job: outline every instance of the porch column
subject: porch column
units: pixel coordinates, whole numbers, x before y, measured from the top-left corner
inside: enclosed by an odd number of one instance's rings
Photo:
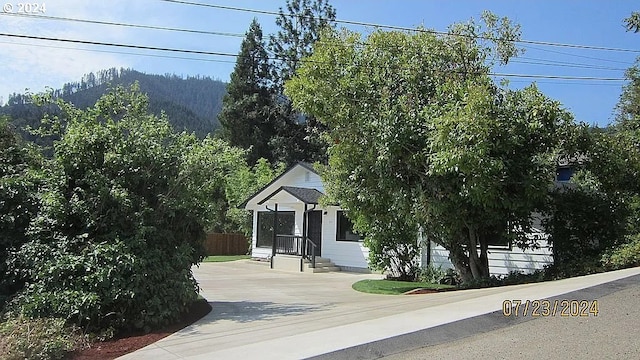
[[[276,202],[274,209],[274,215],[273,230],[272,249],[272,253],[270,265],[271,269],[273,269],[273,266],[274,258],[276,255],[276,248],[278,221],[278,205]]]
[[[302,257],[306,257],[307,245],[307,230],[308,232],[307,225],[307,217],[308,205],[305,203],[304,205],[302,231],[302,238],[303,236],[301,247],[302,245],[301,254]]]

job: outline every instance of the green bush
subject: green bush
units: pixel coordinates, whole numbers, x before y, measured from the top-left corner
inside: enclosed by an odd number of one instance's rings
[[[8,360],[13,360],[28,359],[41,360],[64,359],[67,353],[73,350],[82,343],[82,338],[79,334],[77,328],[66,326],[64,319],[52,318],[29,319],[22,317],[11,318],[0,324],[0,358]]]
[[[107,329],[148,331],[175,321],[197,297],[198,287],[190,269],[204,257],[204,230],[224,224],[227,205],[224,195],[225,177],[243,162],[244,153],[219,140],[208,138],[199,141],[194,135],[174,133],[165,117],[159,118],[148,113],[146,97],[134,87],[132,92],[119,88],[103,96],[92,109],[80,110],[63,102],[58,102],[60,118],[50,120],[62,129],[60,140],[56,142],[47,181],[40,193],[40,209],[26,232],[29,241],[9,253],[9,272],[14,280],[28,284],[9,302],[9,308],[16,313],[29,317],[48,317],[61,318],[92,333]]]
[[[9,252],[26,242],[26,231],[39,206],[37,192],[40,181],[37,169],[41,159],[35,151],[24,143],[14,129],[10,126],[7,118],[0,117],[0,266],[0,274],[6,274],[6,262]],[[4,307],[5,301],[22,287],[22,283],[12,281],[6,276],[1,276],[0,281],[0,313]]]
[[[629,242],[618,247],[610,250],[605,253],[602,258],[602,264],[608,269],[618,269],[630,267],[640,266],[640,234],[636,234],[628,237]]]
[[[547,269],[543,270],[537,270],[531,273],[525,273],[518,271],[512,271],[505,275],[498,275],[500,276],[493,275],[487,278],[476,279],[462,283],[458,286],[464,289],[477,288],[481,288],[514,285],[531,283],[544,281],[547,280]]]
[[[599,259],[605,249],[614,247],[623,242],[627,229],[627,219],[629,215],[629,210],[625,202],[615,194],[609,194],[577,184],[572,186],[560,189],[553,193],[551,208],[544,222],[544,226],[549,235],[553,250],[554,262],[565,271],[573,267],[582,273],[590,269],[578,269],[585,259]]]
[[[602,272],[605,271],[600,261],[600,257],[596,255],[593,256],[586,256],[581,259],[572,259],[571,261],[559,262],[546,266],[544,270],[544,280],[554,280],[567,278],[586,275]]]
[[[439,284],[444,280],[447,273],[443,270],[441,266],[436,267],[432,264],[430,264],[426,267],[420,268],[417,272],[416,278],[418,282],[423,282],[435,284]]]

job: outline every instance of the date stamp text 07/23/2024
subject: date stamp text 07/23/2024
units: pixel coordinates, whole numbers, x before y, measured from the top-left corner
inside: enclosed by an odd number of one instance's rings
[[[509,317],[513,316],[516,317],[520,316],[524,317],[528,316],[533,317],[554,317],[559,315],[561,317],[583,317],[598,316],[599,309],[598,304],[598,300],[579,300],[575,299],[571,300],[566,299],[560,300],[550,300],[546,299],[538,300],[519,300],[504,300],[502,306],[502,311],[504,316]]]

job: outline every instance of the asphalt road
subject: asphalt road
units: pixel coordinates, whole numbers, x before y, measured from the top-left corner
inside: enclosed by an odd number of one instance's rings
[[[386,360],[437,359],[470,359],[474,360],[491,359],[640,359],[640,279],[636,276],[604,296],[599,296],[598,289],[580,291],[567,295],[567,299],[598,301],[599,312],[597,317],[561,317],[561,316],[530,318],[513,325],[448,342],[398,353],[384,358]]]

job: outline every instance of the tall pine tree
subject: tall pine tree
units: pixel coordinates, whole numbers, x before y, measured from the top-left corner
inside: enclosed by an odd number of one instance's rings
[[[266,50],[261,27],[255,18],[251,24],[241,45],[241,49],[223,101],[223,106],[219,116],[219,120],[222,127],[220,133],[222,138],[228,141],[231,145],[250,150],[248,154],[248,162],[251,166],[256,163],[259,158],[265,158],[271,162],[278,160],[271,150],[269,142],[275,137],[278,127],[274,122],[277,118],[270,83],[270,67],[269,60]]]
[[[328,0],[287,0],[286,9],[280,8],[279,15],[276,20],[276,24],[280,27],[280,31],[270,37],[269,47],[275,59],[271,73],[273,80],[272,86],[277,97],[277,112],[282,130],[272,141],[274,149],[289,163],[300,160],[309,161],[324,161],[326,157],[326,146],[323,141],[321,135],[325,130],[323,126],[312,117],[304,116],[293,110],[290,101],[283,93],[284,83],[291,78],[301,64],[302,59],[312,53],[313,44],[317,41],[323,28],[331,25],[336,15],[335,9],[329,4]]]

